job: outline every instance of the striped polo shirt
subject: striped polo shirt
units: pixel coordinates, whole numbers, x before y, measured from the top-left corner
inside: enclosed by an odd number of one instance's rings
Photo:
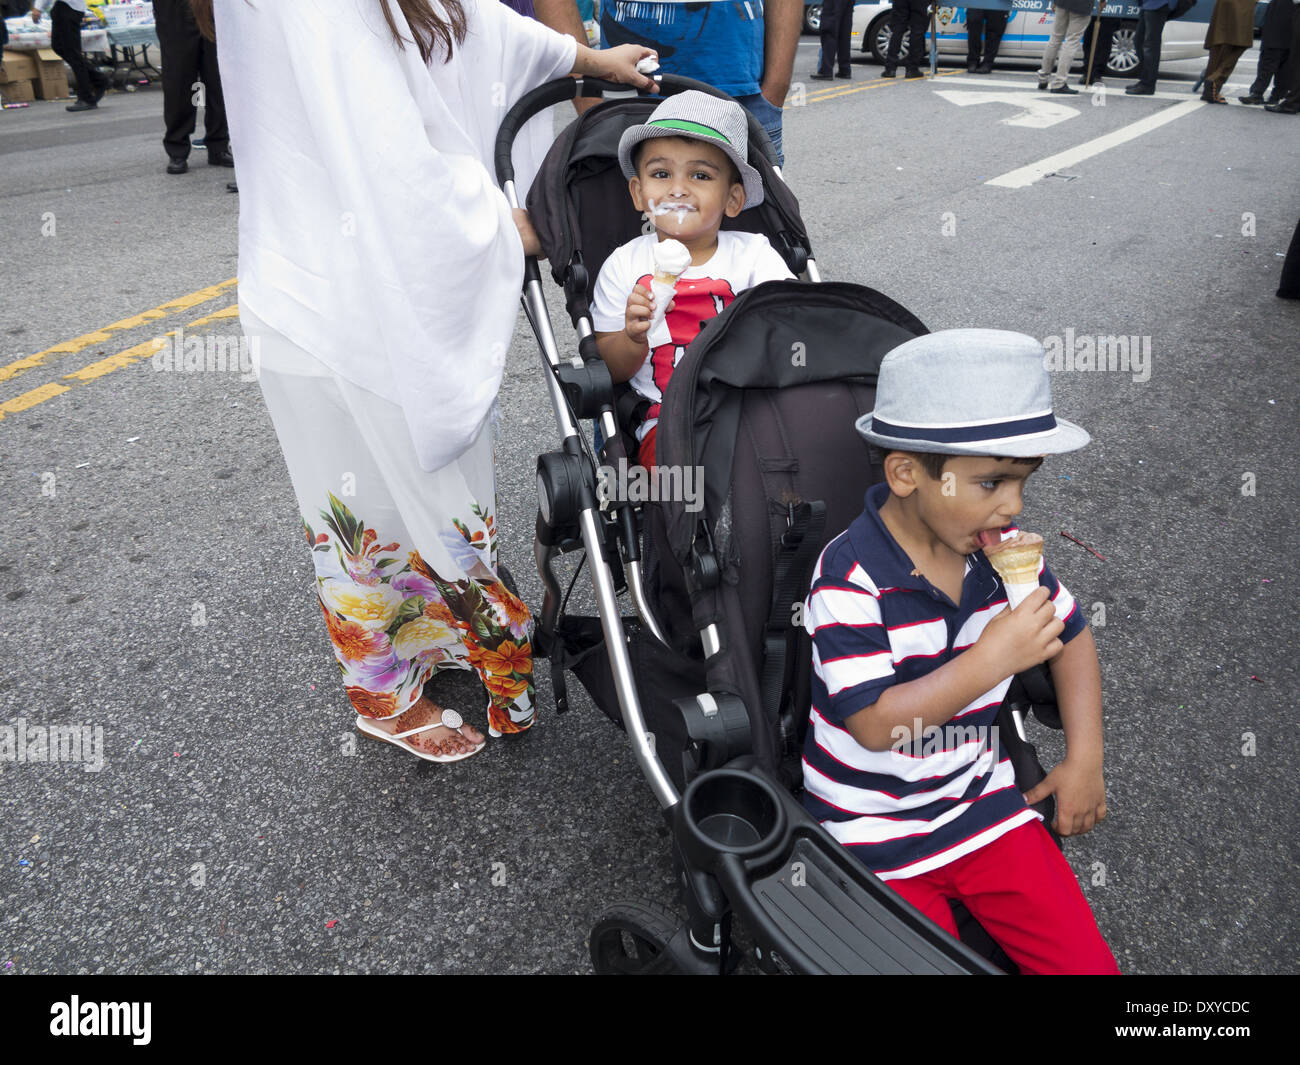
[[[913,571],[915,565],[882,522],[879,510],[889,496],[887,484],[869,489],[865,511],[821,552],[803,615],[813,646],[812,708],[803,757],[804,805],[828,831],[885,880],[919,876],[973,851],[1038,816],[1024,801],[1011,766],[993,730],[1011,675],[961,709],[945,726],[908,732],[903,745],[882,753],[865,749],[843,728],[843,720],[874,703],[889,686],[916,680],[946,663],[976,642],[988,621],[1007,606],[1005,587],[981,551],[968,556],[959,605]],[[1039,573],[1066,628],[1059,639],[1068,643],[1086,624],[1071,595],[1044,566]]]

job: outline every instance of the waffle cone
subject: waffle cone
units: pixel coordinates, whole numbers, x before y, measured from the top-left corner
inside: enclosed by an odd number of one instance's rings
[[[984,548],[988,559],[1006,585],[1036,585],[1043,551],[1042,536],[1030,533],[1018,533],[1014,538]]]

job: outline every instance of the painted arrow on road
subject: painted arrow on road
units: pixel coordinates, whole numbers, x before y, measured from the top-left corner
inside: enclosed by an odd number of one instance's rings
[[[1041,98],[1025,92],[1000,92],[953,90],[935,90],[937,95],[959,106],[968,106],[992,103],[1009,104],[1021,108],[1020,113],[1001,120],[1002,124],[1042,129],[1078,116],[1079,112],[1075,108]]]

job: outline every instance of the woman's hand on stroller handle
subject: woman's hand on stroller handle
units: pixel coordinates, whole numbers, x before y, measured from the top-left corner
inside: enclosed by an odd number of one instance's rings
[[[658,87],[653,78],[637,71],[637,63],[648,57],[658,57],[652,48],[628,44],[608,49],[594,50],[579,43],[572,73],[592,76],[632,87],[645,92],[658,92]]]
[[[513,219],[520,235],[525,255],[539,258],[544,258],[539,238],[526,210],[522,208],[512,208]]]

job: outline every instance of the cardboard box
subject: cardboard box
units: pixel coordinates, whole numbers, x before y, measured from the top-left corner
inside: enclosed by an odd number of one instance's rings
[[[37,65],[31,54],[6,50],[0,60],[0,84],[15,82],[29,81],[37,77]]]
[[[36,95],[38,99],[47,100],[67,99],[71,94],[69,88],[69,71],[64,62],[52,49],[39,49],[35,54],[38,71],[34,81]]]
[[[0,84],[0,98],[3,98],[4,103],[15,103],[30,102],[35,99],[34,84],[32,80],[24,80]]]

